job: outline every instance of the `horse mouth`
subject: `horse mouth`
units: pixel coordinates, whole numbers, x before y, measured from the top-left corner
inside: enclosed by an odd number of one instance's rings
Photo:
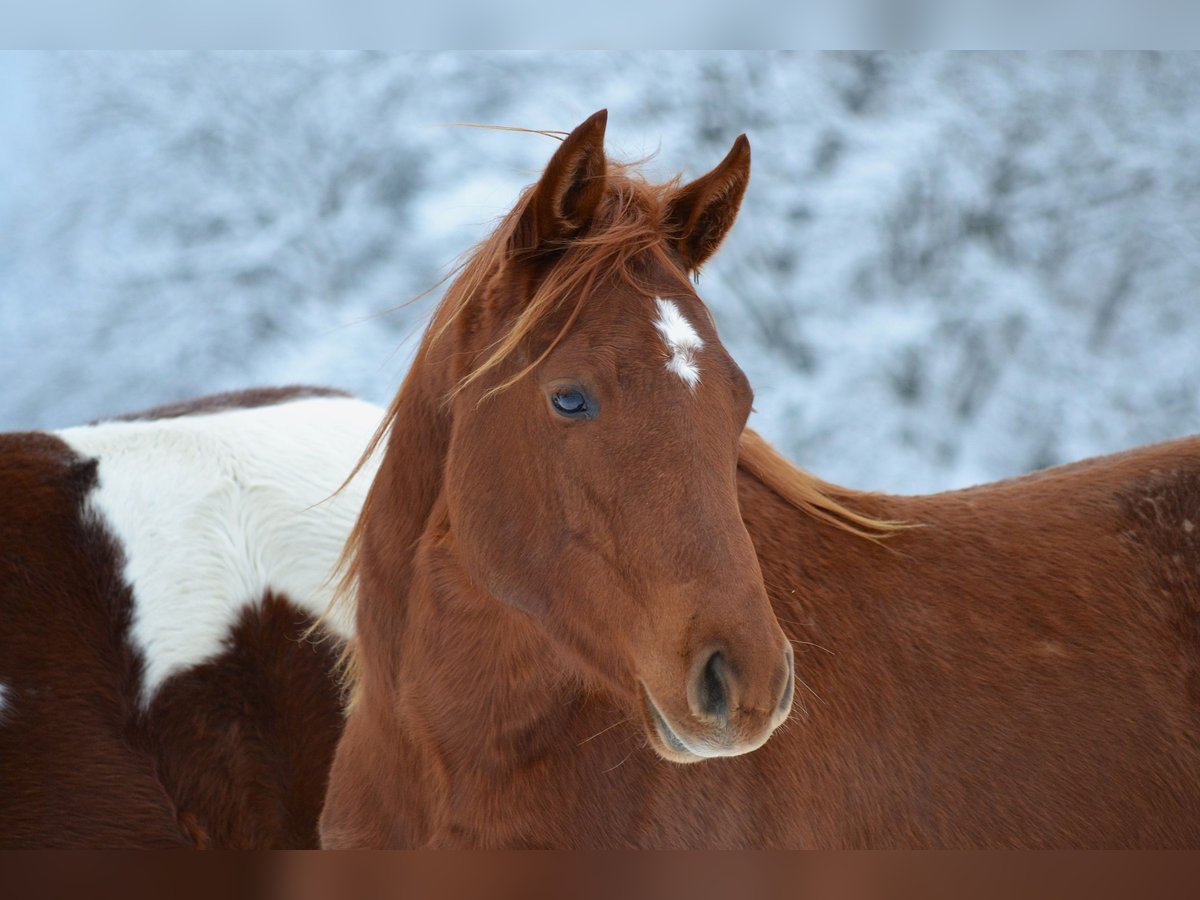
[[[677,735],[643,686],[642,694],[646,711],[653,726],[652,730],[663,746],[654,746],[657,753],[669,761],[679,763],[692,763],[701,761],[705,756],[694,751]]]
[[[643,706],[652,749],[666,761],[683,764],[691,764],[710,759],[734,757],[749,753],[764,745],[775,729],[777,721],[753,741],[729,741],[724,733],[703,737],[684,738],[676,730],[654,701],[646,687],[642,685]]]

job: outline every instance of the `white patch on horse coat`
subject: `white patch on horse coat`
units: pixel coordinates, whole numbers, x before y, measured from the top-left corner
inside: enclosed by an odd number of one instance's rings
[[[4,723],[9,704],[8,697],[9,689],[7,685],[0,681],[0,724]]]
[[[321,397],[292,400],[276,405],[149,421],[109,422],[57,432],[78,454],[99,459],[99,485],[88,500],[89,510],[114,535],[124,554],[124,577],[133,590],[134,608],[131,638],[146,659],[142,702],[148,703],[168,676],[220,654],[226,637],[246,605],[259,601],[268,590],[285,596],[314,616],[325,613],[333,592],[332,573],[374,475],[375,464],[368,464],[342,493],[331,498],[358,459],[381,420],[382,409],[357,399]],[[344,609],[329,622],[343,637],[351,634],[353,617]]]
[[[660,315],[654,324],[664,341],[670,354],[665,367],[678,376],[694,390],[700,379],[700,373],[696,354],[705,344],[689,321],[682,314],[674,302],[656,297],[656,304]]]

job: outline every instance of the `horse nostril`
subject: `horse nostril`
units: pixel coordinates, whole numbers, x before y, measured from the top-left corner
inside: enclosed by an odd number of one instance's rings
[[[729,703],[727,679],[728,670],[724,658],[720,652],[715,652],[708,660],[701,673],[698,694],[700,711],[705,715],[721,719],[727,719]]]

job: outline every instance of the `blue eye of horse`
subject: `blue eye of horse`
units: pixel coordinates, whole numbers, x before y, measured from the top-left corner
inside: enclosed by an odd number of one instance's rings
[[[552,393],[551,401],[554,408],[559,414],[569,418],[579,418],[586,417],[590,411],[586,396],[579,390],[567,389]]]

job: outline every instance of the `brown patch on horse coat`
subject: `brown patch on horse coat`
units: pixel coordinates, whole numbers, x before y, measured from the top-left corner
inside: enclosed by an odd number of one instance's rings
[[[341,708],[333,677],[339,643],[325,638],[303,639],[311,620],[288,600],[269,593],[260,603],[247,606],[231,630],[224,653],[165,680],[147,712],[144,728],[152,740],[161,783],[180,809],[188,811],[214,847],[234,849],[295,849],[317,847],[317,826],[328,770],[341,728]]]
[[[178,847],[192,843],[179,825],[177,810],[156,776],[156,762],[139,729],[137,701],[141,664],[127,637],[132,607],[130,588],[119,579],[120,551],[103,529],[83,515],[86,494],[95,486],[96,461],[79,459],[59,438],[32,433],[0,435],[0,545],[0,603],[6,627],[0,632],[0,679],[9,686],[9,704],[0,732],[0,847]]]

